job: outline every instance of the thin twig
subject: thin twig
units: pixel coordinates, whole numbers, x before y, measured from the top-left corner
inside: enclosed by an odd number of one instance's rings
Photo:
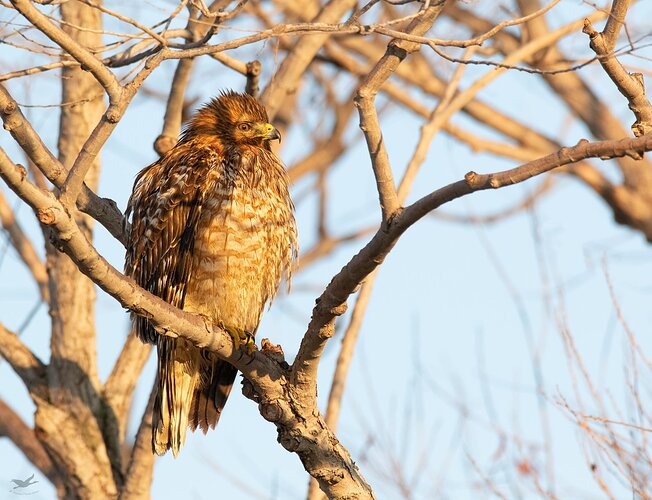
[[[43,14],[31,4],[30,0],[10,0],[14,7],[39,30],[54,42],[61,47],[72,57],[91,72],[104,88],[111,99],[115,99],[119,97],[120,89],[119,83],[115,76],[94,56],[86,49],[76,42],[60,28],[53,23]]]

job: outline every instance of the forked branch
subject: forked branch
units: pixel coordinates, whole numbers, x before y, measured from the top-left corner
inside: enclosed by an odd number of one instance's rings
[[[628,101],[630,110],[634,113],[636,120],[631,129],[636,136],[640,136],[652,131],[652,106],[646,96],[643,75],[639,73],[629,73],[623,66],[614,54],[615,46],[631,0],[615,0],[612,5],[611,12],[603,32],[597,32],[587,18],[585,21],[583,31],[589,36],[591,48],[596,54],[602,67],[621,93],[625,96]]]

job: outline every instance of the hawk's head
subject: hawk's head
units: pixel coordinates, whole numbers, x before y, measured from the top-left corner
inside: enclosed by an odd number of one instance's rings
[[[183,134],[183,139],[202,135],[217,136],[224,144],[266,146],[268,141],[281,138],[280,134],[276,128],[268,122],[268,117],[265,109],[255,98],[247,94],[241,94],[231,91],[225,91],[201,108],[190,121]]]

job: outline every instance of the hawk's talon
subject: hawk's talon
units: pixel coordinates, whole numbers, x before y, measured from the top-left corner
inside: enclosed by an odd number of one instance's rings
[[[253,336],[250,336],[248,341],[246,345],[247,354],[252,355],[255,351],[259,350],[258,349],[256,345],[255,340]]]
[[[241,346],[245,348],[248,354],[251,354],[258,349],[257,348],[254,336],[250,333],[238,328],[234,327],[229,327],[225,325],[220,325],[233,339],[235,349],[239,350]]]

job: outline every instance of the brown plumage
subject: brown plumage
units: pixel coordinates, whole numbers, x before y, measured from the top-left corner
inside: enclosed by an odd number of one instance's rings
[[[190,312],[201,314],[227,329],[237,342],[255,335],[265,304],[272,300],[284,275],[289,279],[291,264],[296,255],[297,244],[293,205],[288,192],[288,179],[281,161],[271,151],[269,141],[281,136],[269,123],[265,109],[250,95],[225,92],[200,109],[190,121],[176,146],[137,175],[127,209],[132,221],[127,250],[125,270],[139,285],[173,305]],[[179,338],[159,336],[146,318],[132,314],[133,329],[142,341],[156,344],[158,349],[158,391],[154,405],[152,443],[154,452],[161,455],[171,448],[176,456],[185,439],[186,428],[206,430],[216,425],[237,373],[233,366]]]

